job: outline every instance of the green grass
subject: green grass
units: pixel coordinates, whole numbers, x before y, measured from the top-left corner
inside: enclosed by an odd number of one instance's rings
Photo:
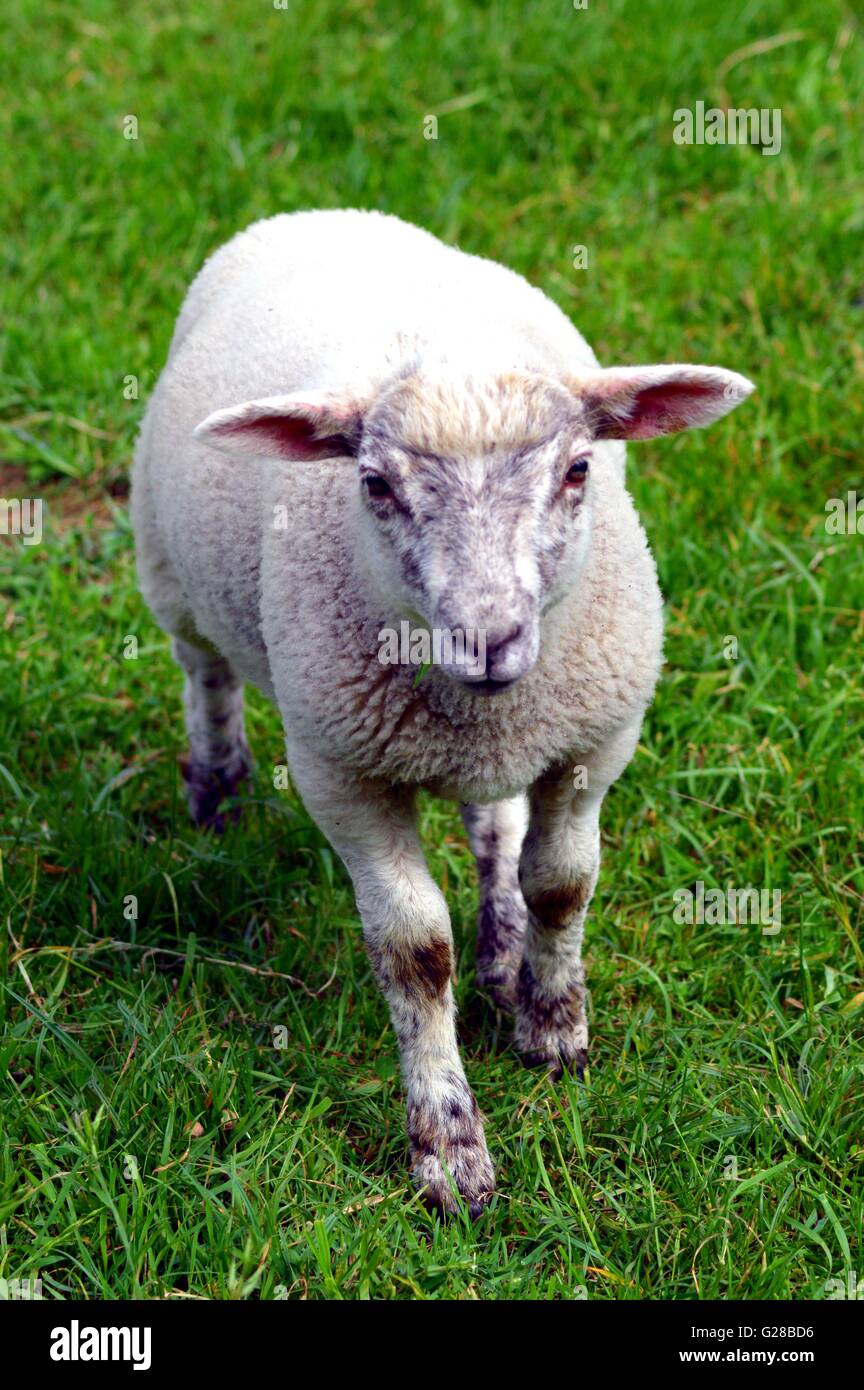
[[[43,544],[0,541],[5,618],[0,618],[4,1071],[0,1152],[0,1278],[40,1273],[47,1297],[569,1298],[822,1297],[825,1279],[862,1269],[864,789],[861,764],[864,537],[825,535],[825,500],[864,485],[861,457],[861,39],[847,8],[820,0],[599,4],[339,3],[129,7],[107,0],[59,13],[25,0],[6,15],[7,91],[0,113],[5,156],[0,423],[4,493],[46,499]],[[454,808],[425,801],[422,818],[432,866],[452,903],[465,1066],[489,1123],[501,1194],[477,1227],[436,1224],[406,1187],[403,1121],[394,1042],[365,958],[347,877],[293,796],[273,790],[269,770],[283,758],[277,716],[253,695],[248,719],[259,775],[243,824],[218,841],[189,828],[175,766],[182,744],[178,673],[138,596],[122,497],[137,420],[164,356],[182,291],[206,253],[257,216],[314,205],[382,206],[527,274],[571,314],[605,361],[715,360],[755,378],[759,394],[711,431],[631,447],[631,479],[668,595],[668,667],[636,758],[604,807],[605,859],[587,934],[594,1045],[587,1083],[551,1085],[519,1067],[502,1021],[473,991],[474,872]],[[672,144],[672,111],[725,96],[732,105],[782,109],[783,152]],[[782,889],[783,929],[675,924],[672,892],[695,881]],[[787,40],[728,64],[729,55],[780,34]],[[439,114],[439,140],[423,140],[424,116]],[[589,269],[572,269],[575,244],[588,245]],[[134,113],[140,139],[125,141],[120,123]],[[123,659],[128,634],[139,640],[138,660]]]

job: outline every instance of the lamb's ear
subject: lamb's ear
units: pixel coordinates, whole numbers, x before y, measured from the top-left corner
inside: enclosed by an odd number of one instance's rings
[[[587,406],[592,433],[596,439],[643,439],[709,424],[730,411],[753,391],[754,384],[737,373],[718,367],[674,364],[598,369],[570,380],[570,387]]]
[[[284,459],[305,461],[328,457],[356,455],[362,429],[363,407],[353,395],[321,390],[258,399],[214,412],[197,425],[193,433],[195,438],[210,446],[231,454],[267,455]]]

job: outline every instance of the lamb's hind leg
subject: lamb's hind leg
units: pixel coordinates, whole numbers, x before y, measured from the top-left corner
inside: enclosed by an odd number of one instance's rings
[[[520,854],[528,820],[527,800],[523,795],[492,804],[463,806],[462,816],[478,866],[480,900],[477,925],[476,974],[477,985],[501,1008],[511,1011],[515,1007],[516,990],[527,920],[527,909],[518,878]]]
[[[251,770],[251,758],[246,740],[243,717],[243,683],[227,660],[212,649],[205,649],[175,637],[173,644],[174,656],[186,674],[184,697],[186,727],[189,740],[189,755],[181,763],[191,815],[196,825],[213,827],[219,833],[225,828],[225,816],[218,811],[222,801],[236,792]]]

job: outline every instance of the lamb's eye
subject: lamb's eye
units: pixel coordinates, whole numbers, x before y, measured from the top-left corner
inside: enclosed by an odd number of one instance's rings
[[[378,499],[384,499],[392,496],[392,490],[390,486],[382,476],[372,473],[364,475],[363,482],[370,497]]]
[[[587,459],[580,459],[573,462],[568,469],[564,479],[565,486],[575,486],[582,483],[588,471],[589,465]]]

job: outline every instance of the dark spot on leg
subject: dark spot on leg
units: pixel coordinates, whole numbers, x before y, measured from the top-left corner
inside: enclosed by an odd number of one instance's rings
[[[232,672],[217,671],[203,677],[201,683],[204,689],[213,692],[220,692],[230,687],[236,682]]]
[[[581,878],[572,883],[527,895],[529,908],[541,926],[548,929],[559,930],[569,926],[587,904],[589,892],[589,880]]]
[[[403,994],[428,1001],[434,1001],[442,998],[450,981],[453,963],[450,942],[442,937],[431,937],[427,942],[418,945],[389,941],[382,945],[369,943],[368,949],[373,968],[384,984],[393,986]]]
[[[419,991],[431,998],[438,998],[444,993],[451,978],[453,966],[452,951],[449,941],[443,938],[432,938],[428,944],[413,949],[412,960]]]

